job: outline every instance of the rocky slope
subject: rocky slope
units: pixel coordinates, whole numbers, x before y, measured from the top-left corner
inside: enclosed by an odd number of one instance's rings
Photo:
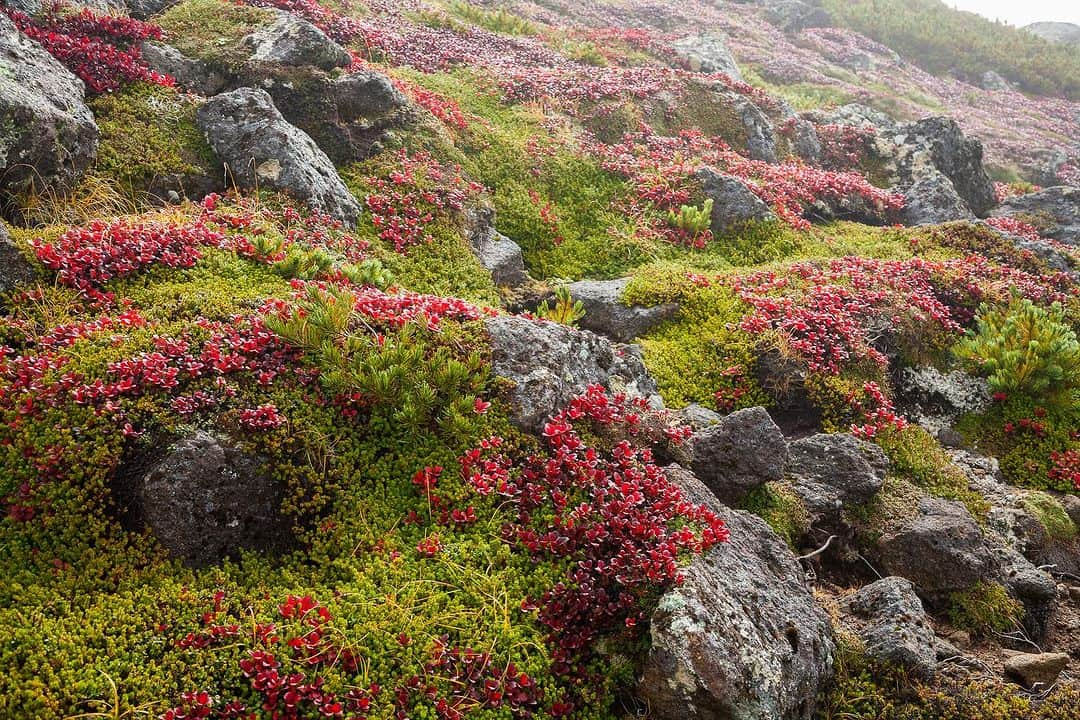
[[[145,0],[64,7],[9,0],[0,5],[0,562],[0,718],[528,718],[539,717],[1080,719],[1080,174],[1080,106],[1063,97],[1024,95],[1000,75],[977,86],[922,70],[896,51],[842,27],[834,7],[800,0],[661,4],[386,0],[322,5],[311,0]]]

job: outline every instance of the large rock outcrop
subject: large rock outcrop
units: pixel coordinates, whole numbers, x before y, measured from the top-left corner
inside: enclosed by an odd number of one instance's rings
[[[594,333],[547,321],[536,321],[514,316],[498,316],[484,321],[492,348],[492,367],[494,374],[512,381],[510,419],[519,427],[529,432],[540,433],[547,419],[588,386],[598,384],[612,390],[650,398],[660,405],[655,382],[646,370],[637,347],[616,345]]]
[[[275,106],[269,94],[259,89],[241,88],[214,97],[198,109],[197,122],[214,151],[228,166],[230,174],[238,184],[246,188],[260,187],[281,190],[349,225],[355,224],[362,209],[343,183],[331,161],[307,134],[287,122]]]
[[[830,622],[806,585],[804,573],[784,542],[759,517],[722,506],[692,474],[678,468],[668,468],[668,474],[691,500],[709,505],[724,518],[731,533],[729,541],[696,558],[686,570],[684,584],[662,596],[650,622],[651,645],[636,692],[649,707],[649,716],[661,720],[709,719],[782,720],[808,720],[813,716],[818,691],[831,678],[834,646]]]
[[[1018,196],[1007,199],[990,214],[994,216],[1013,217],[1036,226],[1044,237],[1049,237],[1070,245],[1080,245],[1080,188],[1069,186],[1055,186],[1033,193]]]
[[[254,67],[244,78],[244,82],[267,91],[288,122],[298,127],[308,134],[331,160],[340,165],[365,159],[381,151],[389,134],[416,122],[416,114],[408,100],[392,83],[386,75],[372,70],[361,70],[334,77],[313,66],[295,68],[285,73],[274,65]]]
[[[39,45],[22,34],[6,14],[0,12],[0,199],[32,187],[71,185],[87,169],[96,156],[99,132],[91,112],[85,103],[85,86],[79,79]]]
[[[239,450],[220,437],[200,431],[175,442],[140,475],[133,480],[133,486],[129,489],[130,517],[137,526],[146,527],[169,553],[193,566],[204,566],[238,554],[242,550],[267,550],[284,548],[291,542],[291,524],[278,513],[284,488],[261,471],[262,460]]]

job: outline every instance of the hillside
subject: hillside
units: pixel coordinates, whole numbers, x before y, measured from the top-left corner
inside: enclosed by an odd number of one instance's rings
[[[489,720],[650,717],[659,720],[1080,720],[1080,73],[1076,56],[1028,34],[924,2],[831,2],[328,0],[95,0],[89,6],[0,0],[0,602],[0,719]]]

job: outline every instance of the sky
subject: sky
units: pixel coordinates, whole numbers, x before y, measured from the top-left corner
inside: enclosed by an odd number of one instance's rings
[[[959,9],[977,13],[991,19],[998,19],[1013,25],[1021,26],[1038,21],[1058,21],[1074,23],[1080,25],[1080,0],[945,0],[946,3]]]

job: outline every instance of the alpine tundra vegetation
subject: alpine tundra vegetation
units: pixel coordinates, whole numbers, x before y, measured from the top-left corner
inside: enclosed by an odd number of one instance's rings
[[[1067,32],[1015,29],[927,0],[598,0],[0,0],[0,720],[484,720],[645,717],[668,720],[1080,720],[1080,57]]]

